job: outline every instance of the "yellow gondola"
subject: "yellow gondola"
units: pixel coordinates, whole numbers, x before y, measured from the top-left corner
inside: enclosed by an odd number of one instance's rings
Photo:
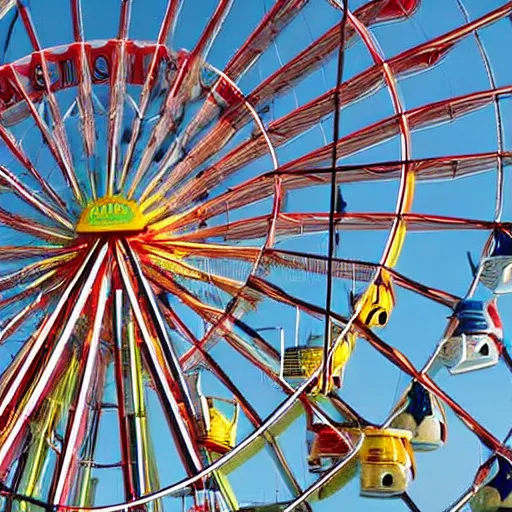
[[[282,358],[282,376],[284,380],[294,387],[298,387],[301,383],[310,378],[313,374],[322,364],[324,351],[323,346],[307,346],[290,347],[285,349]],[[343,370],[355,346],[356,336],[352,333],[348,333],[344,340],[337,346],[333,354],[329,382],[327,388],[327,393],[335,388],[339,388],[341,384]],[[320,390],[322,386],[321,378],[318,383],[309,390],[309,394],[317,394]]]
[[[200,442],[209,450],[216,453],[224,454],[235,446],[236,442],[237,426],[239,411],[239,407],[237,401],[216,397],[202,397],[203,403],[203,407],[204,429],[203,434],[200,438]],[[232,413],[230,419],[220,411],[218,405],[222,403],[228,405]]]
[[[353,300],[353,305],[355,309],[360,308],[358,319],[368,327],[384,327],[388,322],[390,316],[395,304],[395,298],[392,279],[388,272],[382,271],[375,283],[371,284],[365,292]]]
[[[360,495],[370,497],[392,497],[397,496],[405,492],[410,482],[415,478],[415,460],[410,442],[412,435],[409,431],[398,429],[379,429],[369,426],[365,431],[365,437],[360,451],[361,471],[361,484]]]
[[[237,426],[239,413],[239,406],[238,402],[234,400],[211,396],[203,396],[201,388],[200,372],[192,372],[187,377],[194,391],[198,436],[198,442],[211,452],[219,454],[224,454],[236,445]]]

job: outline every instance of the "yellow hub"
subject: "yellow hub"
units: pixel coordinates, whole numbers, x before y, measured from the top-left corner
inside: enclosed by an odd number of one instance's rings
[[[76,228],[76,232],[80,234],[85,233],[133,232],[139,232],[144,230],[146,226],[146,221],[136,202],[128,200],[120,196],[108,196],[99,199],[90,204],[83,210]]]

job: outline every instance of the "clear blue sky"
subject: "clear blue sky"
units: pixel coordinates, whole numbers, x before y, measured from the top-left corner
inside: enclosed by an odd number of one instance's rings
[[[471,279],[465,251],[478,257],[488,233],[483,231],[409,232],[396,270],[411,278],[458,295],[464,295]],[[422,511],[439,511],[450,504],[470,483],[483,455],[478,439],[448,410],[448,444],[436,452],[417,455],[417,477],[409,492]],[[491,88],[473,35],[468,37],[451,50],[438,66],[397,82],[405,110],[437,101]],[[384,420],[410,379],[361,339],[347,368],[341,396],[366,418],[376,422]],[[506,436],[512,420],[510,374],[502,362],[497,367],[455,377],[442,370],[435,381],[498,438]],[[450,310],[408,291],[397,288],[397,306],[381,337],[406,355],[418,368],[423,365],[441,338]],[[497,173],[492,171],[461,180],[417,184],[413,212],[493,220]],[[416,132],[412,135],[412,158],[495,151],[497,146],[494,106],[490,105],[453,122]],[[310,0],[309,4],[239,83],[245,94],[333,25],[341,15],[324,0]],[[372,27],[372,33],[387,58],[465,23],[455,0],[424,0],[414,16],[406,21]],[[231,11],[209,54],[208,62],[221,69],[270,7],[272,0],[235,0]],[[278,490],[280,499],[287,499],[287,492],[278,477],[269,456],[263,452],[233,473],[232,483],[241,503],[273,501]],[[240,357],[221,344],[212,353],[265,418],[283,397]],[[275,99],[264,119],[265,123],[286,114],[335,85],[336,60],[332,59],[286,94]],[[43,47],[65,44],[72,40],[69,5],[62,0],[31,1],[31,10]],[[399,181],[344,185],[343,193],[350,212],[394,212]],[[493,67],[498,87],[512,84],[509,49],[512,36],[512,23],[506,18],[479,32]],[[382,89],[341,111],[341,134],[347,134],[394,114],[388,90]],[[216,6],[216,0],[185,0],[177,26],[173,47],[191,49]],[[86,39],[109,39],[117,34],[119,0],[83,0]],[[175,452],[155,396],[150,397],[150,415],[163,486],[184,475],[174,462]],[[315,504],[315,510],[388,511],[407,510],[400,500],[371,500],[359,498],[359,478],[327,501]],[[388,232],[342,232],[338,257],[379,261]],[[132,39],[155,40],[165,7],[165,0],[134,0],[129,35]],[[314,480],[307,472],[304,422],[301,417],[279,438],[301,485],[305,487]],[[294,311],[267,300],[244,318],[253,328],[275,325],[284,326],[287,344],[294,344]],[[319,125],[278,150],[281,164],[320,146],[332,138],[332,116]],[[308,281],[288,282],[286,274],[277,272],[268,279],[301,298],[323,306],[325,299],[325,280],[311,275]],[[319,187],[290,193],[285,207],[287,211],[327,212],[329,187]],[[394,139],[339,161],[343,164],[386,161],[400,158],[399,139]],[[344,79],[350,78],[373,64],[364,43],[358,38],[346,53]],[[326,254],[328,237],[322,233],[280,242],[279,248]],[[98,489],[98,505],[122,500],[120,472],[113,471]],[[270,169],[270,160],[267,155],[221,186],[214,193]],[[116,424],[105,419],[98,451],[112,461],[120,456],[112,451]],[[472,20],[506,2],[502,0],[465,0],[465,4]],[[30,50],[19,25],[5,60],[20,58]],[[347,297],[351,282],[336,282],[333,307],[342,314],[348,314]],[[512,150],[511,99],[502,97],[505,150]],[[323,332],[323,323],[304,317],[300,330],[301,339]],[[498,299],[506,335],[512,331],[510,296]],[[510,169],[506,166],[504,220],[511,220]],[[246,420],[241,419],[239,441],[251,430]],[[352,12],[366,2],[359,0],[348,1]],[[477,298],[489,298],[488,291],[478,288]],[[194,330],[200,332],[198,321],[188,316]],[[205,386],[220,390],[216,382],[206,380]],[[261,214],[268,203],[250,211]],[[278,347],[277,337],[268,336],[269,341]]]

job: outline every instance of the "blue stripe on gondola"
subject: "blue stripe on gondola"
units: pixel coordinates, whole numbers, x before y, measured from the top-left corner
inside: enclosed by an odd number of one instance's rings
[[[462,334],[476,334],[480,333],[484,334],[488,333],[492,333],[492,328],[484,312],[486,307],[482,301],[472,300],[464,300],[459,303],[455,309],[455,315],[459,322],[454,332],[454,336],[459,336]]]
[[[407,413],[411,414],[415,420],[417,425],[421,423],[425,417],[433,415],[431,400],[428,392],[421,384],[416,381],[414,381],[410,390],[408,393],[409,401],[406,410]]]
[[[497,231],[494,236],[494,247],[490,257],[499,256],[512,256],[512,238],[506,233],[502,231]]]

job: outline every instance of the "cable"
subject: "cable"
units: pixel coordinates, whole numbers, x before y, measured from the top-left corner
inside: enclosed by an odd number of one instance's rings
[[[339,135],[340,106],[341,102],[340,88],[343,76],[344,62],[345,37],[348,9],[348,0],[343,0],[343,15],[340,24],[340,41],[338,53],[338,61],[336,87],[334,93],[334,117],[332,153],[331,190],[329,220],[328,264],[327,271],[326,308],[326,315],[324,337],[323,369],[322,376],[323,380],[322,385],[322,392],[325,393],[327,389],[328,363],[328,356],[331,343],[331,336],[330,321],[332,298],[332,272],[335,236],[334,221],[337,195],[336,178],[337,146]]]

